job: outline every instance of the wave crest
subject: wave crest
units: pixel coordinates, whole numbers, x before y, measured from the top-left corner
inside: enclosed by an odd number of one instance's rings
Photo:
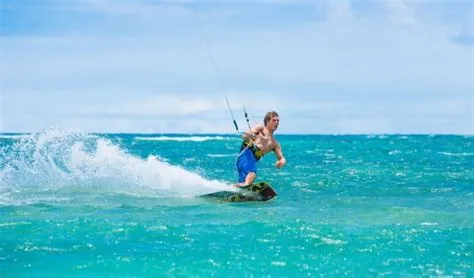
[[[81,133],[76,131],[58,130],[53,129],[24,137],[10,145],[2,147],[0,158],[3,162],[0,166],[0,202],[4,203],[31,202],[71,201],[78,196],[91,196],[117,194],[131,194],[137,196],[171,197],[194,196],[224,189],[229,189],[227,184],[216,180],[209,180],[197,174],[180,167],[163,161],[158,157],[151,155],[145,158],[141,158],[130,153],[117,142],[104,136]]]

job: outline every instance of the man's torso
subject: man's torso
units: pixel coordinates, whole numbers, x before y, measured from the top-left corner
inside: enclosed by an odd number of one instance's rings
[[[276,146],[277,143],[273,136],[267,133],[263,134],[262,135],[263,132],[259,134],[258,133],[257,137],[254,142],[257,147],[264,153],[262,154],[266,154],[269,152],[273,151]]]

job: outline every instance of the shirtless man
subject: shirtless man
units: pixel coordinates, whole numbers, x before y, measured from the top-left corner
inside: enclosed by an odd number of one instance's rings
[[[274,139],[273,135],[279,124],[279,116],[277,112],[273,111],[267,113],[264,118],[264,125],[258,124],[250,131],[245,132],[242,136],[244,140],[242,144],[241,150],[238,156],[236,164],[239,177],[239,184],[236,186],[244,186],[252,184],[255,180],[257,175],[256,162],[266,154],[272,151],[274,152],[277,158],[276,167],[280,168],[286,164],[286,160],[283,155],[281,145]]]

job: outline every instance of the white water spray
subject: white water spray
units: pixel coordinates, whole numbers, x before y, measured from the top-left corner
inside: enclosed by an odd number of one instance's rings
[[[49,130],[44,132],[23,137],[14,144],[2,150],[2,165],[0,165],[0,203],[8,199],[14,201],[19,198],[39,201],[44,200],[43,196],[50,196],[46,199],[67,199],[75,194],[95,195],[100,194],[128,194],[143,197],[190,197],[231,188],[226,184],[216,180],[208,180],[201,176],[176,165],[172,165],[163,161],[158,157],[150,155],[146,158],[141,158],[131,154],[110,139],[101,136],[61,130]]]

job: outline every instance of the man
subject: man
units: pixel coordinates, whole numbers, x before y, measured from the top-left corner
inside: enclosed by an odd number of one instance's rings
[[[266,154],[272,151],[274,152],[277,158],[276,167],[280,168],[286,164],[286,160],[283,155],[281,145],[274,139],[273,135],[279,124],[279,116],[277,112],[271,111],[266,114],[264,118],[264,125],[259,124],[249,131],[247,131],[242,135],[243,141],[239,155],[238,155],[236,164],[239,177],[239,184],[236,186],[244,186],[252,184],[255,181],[257,174],[256,164],[258,160]]]

